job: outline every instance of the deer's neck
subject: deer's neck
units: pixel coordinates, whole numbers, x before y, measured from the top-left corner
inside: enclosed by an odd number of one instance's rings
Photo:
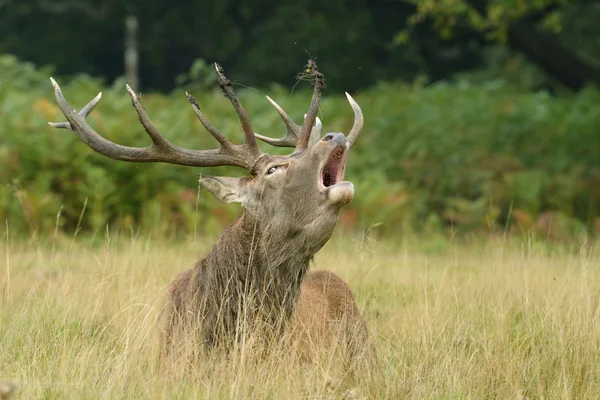
[[[274,311],[283,312],[283,317],[288,318],[293,311],[299,294],[302,281],[309,267],[310,260],[316,251],[314,246],[309,246],[310,241],[305,238],[301,230],[267,225],[246,214],[225,230],[203,262],[211,269],[212,293],[221,293],[215,301],[222,308],[234,307],[246,306],[250,298],[254,308],[260,308],[268,313]]]

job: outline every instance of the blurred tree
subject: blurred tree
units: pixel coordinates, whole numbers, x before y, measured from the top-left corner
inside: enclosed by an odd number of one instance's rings
[[[93,75],[114,76],[114,71],[122,71],[122,45],[118,44],[123,36],[123,17],[116,18],[118,3],[110,0],[103,2],[100,6],[89,0],[74,1],[62,0],[4,0],[0,7],[0,53],[11,53],[40,65],[54,64],[61,74],[70,74],[83,72]]]
[[[266,0],[223,0],[207,1],[179,0],[176,5],[168,0],[107,0],[100,2],[89,0],[0,0],[0,53],[10,53],[39,65],[50,64],[55,66],[58,74],[68,75],[82,72],[112,80],[125,74],[125,58],[126,18],[134,15],[139,22],[138,34],[140,89],[172,90],[177,76],[188,71],[197,59],[220,62],[239,83],[259,86],[277,82],[291,88],[299,65],[305,63],[307,56],[317,57],[332,91],[353,91],[386,80],[413,80],[423,75],[430,81],[452,78],[457,72],[486,68],[488,48],[506,46],[524,54],[550,77],[576,91],[588,82],[599,83],[600,25],[595,22],[600,18],[600,6],[592,0],[489,0],[357,0],[352,2],[333,0],[324,3],[314,0],[272,3]]]
[[[124,21],[127,15],[136,15],[139,22],[138,44],[140,51],[139,64],[142,88],[172,89],[176,76],[187,71],[197,58],[208,62],[219,61],[238,82],[261,86],[275,81],[292,87],[299,65],[305,63],[307,56],[317,57],[321,68],[327,75],[329,88],[333,90],[355,90],[386,79],[413,79],[422,72],[434,79],[448,78],[455,70],[477,65],[480,59],[475,41],[482,42],[474,33],[442,41],[429,26],[418,26],[418,37],[408,43],[394,43],[395,32],[405,26],[415,6],[401,1],[375,0],[360,0],[350,3],[340,0],[332,0],[326,3],[308,0],[275,4],[265,0],[226,0],[207,2],[180,0],[175,8],[172,2],[164,0],[130,1],[108,0],[100,3],[87,0],[0,0],[0,53],[13,53],[23,59],[39,64],[53,64],[59,74],[89,73],[111,80],[123,75],[125,26]]]
[[[450,38],[457,27],[466,25],[476,30],[489,39],[505,43],[513,49],[521,52],[559,83],[573,90],[580,90],[587,84],[600,85],[600,58],[597,38],[600,30],[596,24],[590,25],[591,21],[597,21],[600,16],[600,8],[597,1],[583,0],[541,0],[535,1],[511,0],[407,0],[416,5],[416,12],[411,18],[412,27],[423,22],[433,24],[443,38]],[[579,35],[573,34],[581,22],[587,27],[586,31],[579,30]],[[596,35],[585,37],[580,33],[592,33]],[[581,47],[578,43],[591,43],[595,44]],[[401,32],[399,38],[407,36],[407,32]],[[573,46],[575,37],[577,46]]]

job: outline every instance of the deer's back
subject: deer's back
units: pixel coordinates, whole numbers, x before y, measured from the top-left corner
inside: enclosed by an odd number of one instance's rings
[[[302,283],[301,292],[292,320],[291,335],[303,358],[313,358],[321,351],[335,345],[340,345],[347,349],[349,345],[354,352],[366,346],[367,334],[366,326],[350,289],[344,281],[333,273],[326,271],[315,271],[308,274]]]

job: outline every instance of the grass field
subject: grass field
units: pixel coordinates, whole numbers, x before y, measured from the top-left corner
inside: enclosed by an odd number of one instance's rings
[[[317,267],[335,271],[349,283],[366,318],[379,356],[379,364],[369,364],[359,378],[347,379],[335,360],[308,366],[288,361],[283,351],[259,362],[241,351],[226,364],[208,360],[193,376],[168,382],[156,369],[157,343],[154,325],[164,286],[178,272],[186,268],[204,254],[214,239],[176,241],[140,235],[136,237],[114,234],[109,238],[49,238],[41,240],[8,240],[5,234],[0,249],[0,379],[11,379],[19,383],[18,399],[167,398],[269,398],[273,399],[328,398],[410,398],[461,399],[466,398],[597,399],[600,391],[600,257],[597,243],[558,247],[531,240],[489,238],[463,243],[416,239],[378,242],[360,237],[336,235],[316,258]]]

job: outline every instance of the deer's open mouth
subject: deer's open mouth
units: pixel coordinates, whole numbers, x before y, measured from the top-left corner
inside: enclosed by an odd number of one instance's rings
[[[331,153],[327,161],[321,170],[320,179],[322,185],[326,188],[334,185],[340,182],[343,176],[346,162],[346,148],[343,146],[336,146]]]

